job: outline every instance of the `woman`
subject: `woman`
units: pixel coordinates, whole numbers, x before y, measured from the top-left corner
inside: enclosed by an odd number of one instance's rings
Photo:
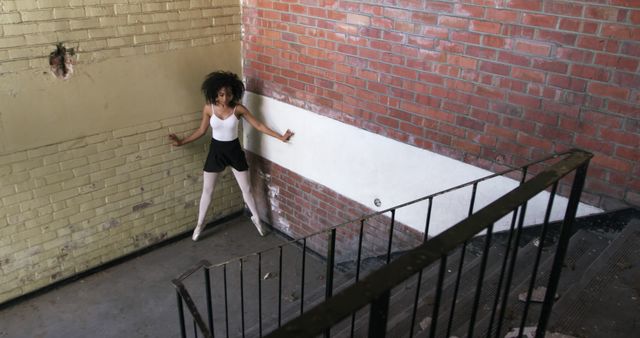
[[[198,220],[192,236],[193,241],[197,241],[204,226],[205,215],[209,206],[217,177],[227,166],[231,166],[233,174],[239,184],[244,200],[252,214],[251,219],[262,237],[267,233],[260,221],[252,193],[247,162],[238,138],[238,125],[241,118],[243,118],[259,131],[282,141],[287,142],[294,134],[288,129],[282,136],[266,126],[255,118],[246,107],[240,103],[245,90],[244,85],[237,75],[231,72],[217,71],[208,75],[202,85],[201,89],[206,99],[206,103],[203,109],[201,123],[198,129],[189,136],[181,140],[174,134],[168,135],[174,146],[181,146],[195,141],[206,133],[209,125],[212,127],[212,140],[204,167],[203,178],[203,188],[199,208]]]

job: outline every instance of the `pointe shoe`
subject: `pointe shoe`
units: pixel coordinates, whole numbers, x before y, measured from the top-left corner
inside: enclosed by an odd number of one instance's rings
[[[262,224],[258,216],[253,216],[252,215],[251,220],[254,224],[262,237],[266,236],[269,232],[267,228]]]
[[[202,224],[198,225],[197,225],[193,232],[192,239],[193,241],[197,241],[204,227],[204,225]]]

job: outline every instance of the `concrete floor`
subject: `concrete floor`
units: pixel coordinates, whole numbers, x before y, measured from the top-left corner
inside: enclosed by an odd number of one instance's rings
[[[280,246],[288,240],[275,233],[261,238],[248,217],[238,217],[219,225],[205,229],[199,242],[194,242],[188,237],[61,287],[0,310],[0,338],[65,338],[106,337],[130,338],[147,337],[159,338],[180,336],[176,296],[171,280],[175,278],[204,259],[215,264],[240,256]],[[589,292],[576,293],[576,299],[589,299],[590,307],[581,306],[590,316],[559,315],[560,318],[575,318],[571,325],[581,330],[565,327],[557,332],[578,333],[577,337],[627,337],[630,332],[637,333],[638,317],[638,268],[640,224],[636,223],[627,230],[635,230],[634,238],[621,238],[632,242],[611,246],[620,249],[609,256],[618,258],[614,261],[608,261],[602,266],[621,270],[604,275],[616,277],[614,281],[598,282],[605,286],[595,293],[589,288],[578,288]],[[227,330],[224,325],[216,324],[216,336],[241,336],[245,327],[248,338],[257,336],[258,317],[255,302],[257,280],[262,280],[263,318],[264,332],[271,332],[278,324],[278,261],[275,249],[263,254],[261,274],[257,273],[255,255],[247,259],[245,265],[244,296],[247,301],[244,305],[245,317],[241,323],[239,313],[237,264],[231,264],[228,270],[230,287],[229,304],[230,323]],[[300,279],[301,251],[296,247],[287,246],[284,250],[282,297],[283,303],[283,323],[297,315],[300,305],[300,290],[296,284]],[[317,256],[307,253],[305,279],[305,310],[324,298],[325,268]],[[202,273],[197,271],[185,284],[201,311],[206,308],[204,304]],[[223,294],[218,288],[222,285],[220,269],[211,272],[214,291],[213,302],[221,306]],[[345,285],[352,277],[347,273],[336,272],[336,285]],[[223,311],[213,311],[216,323],[224,323]],[[187,313],[187,330],[189,338],[194,336],[192,322]],[[620,335],[614,334],[620,330],[621,313],[625,314],[625,326]],[[578,301],[571,302],[567,313],[584,313],[573,309]],[[600,276],[599,269],[589,275]],[[562,311],[562,306],[555,306],[554,311]],[[271,278],[259,278],[268,273]],[[590,327],[587,323],[595,323],[596,327]],[[605,318],[616,318],[609,323]],[[591,294],[600,298],[586,297]]]
[[[213,263],[222,262],[235,257],[273,247],[285,243],[285,239],[273,233],[261,238],[247,217],[239,217],[205,230],[198,242],[193,242],[189,237],[66,285],[22,302],[0,311],[0,337],[21,338],[33,338],[136,337],[180,337],[175,291],[170,281],[204,258]]]

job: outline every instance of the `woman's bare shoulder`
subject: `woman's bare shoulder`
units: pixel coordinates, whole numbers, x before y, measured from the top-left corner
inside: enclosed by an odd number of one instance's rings
[[[206,102],[203,108],[203,115],[205,115],[209,117],[211,117],[213,113],[213,106],[211,104],[207,103]]]
[[[248,109],[243,105],[239,103],[239,104],[236,105],[235,110],[235,114],[240,117],[248,113],[250,113]]]

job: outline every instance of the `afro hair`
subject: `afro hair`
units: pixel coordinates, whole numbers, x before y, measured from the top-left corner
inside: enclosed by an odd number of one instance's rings
[[[216,71],[207,75],[201,87],[202,92],[206,99],[207,103],[215,104],[217,100],[217,96],[220,89],[229,87],[233,95],[233,98],[229,106],[236,106],[241,100],[245,91],[245,87],[243,83],[235,73],[224,71]]]

